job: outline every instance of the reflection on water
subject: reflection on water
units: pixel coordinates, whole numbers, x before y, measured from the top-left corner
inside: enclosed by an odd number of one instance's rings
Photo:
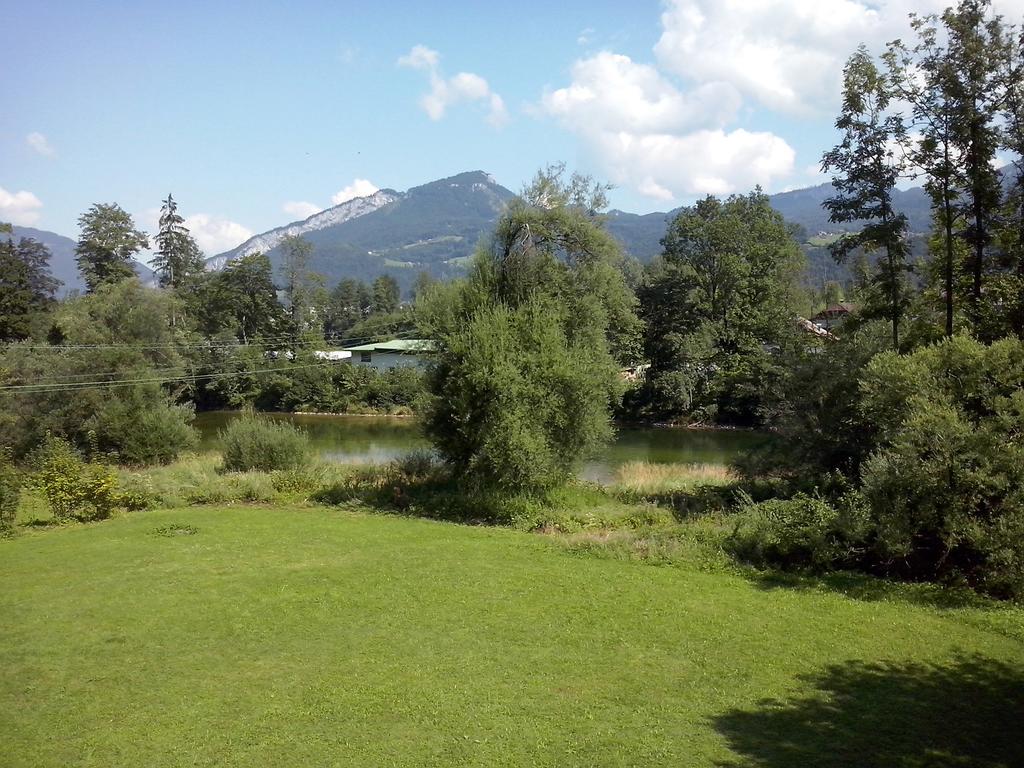
[[[632,461],[655,463],[727,463],[743,451],[763,441],[764,436],[749,432],[692,430],[677,428],[621,427],[614,441],[604,449],[599,457],[584,464],[580,475],[591,480],[607,480],[620,465]],[[267,414],[273,418],[291,422],[307,433],[314,447],[323,459],[340,463],[383,464],[417,450],[429,449],[429,444],[420,433],[415,419],[401,417]],[[218,448],[217,432],[238,415],[234,412],[205,412],[197,415],[195,424],[201,435],[201,448],[214,450]]]

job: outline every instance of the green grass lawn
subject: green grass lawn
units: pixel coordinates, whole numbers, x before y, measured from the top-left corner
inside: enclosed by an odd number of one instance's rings
[[[577,553],[548,536],[319,508],[250,506],[144,511],[97,524],[35,530],[0,545],[0,766],[717,766],[1022,766],[1024,758],[1024,610],[977,601],[935,600],[935,591],[860,580],[844,591],[830,583],[755,578],[731,571],[668,567]],[[171,526],[181,526],[191,535],[160,535]]]

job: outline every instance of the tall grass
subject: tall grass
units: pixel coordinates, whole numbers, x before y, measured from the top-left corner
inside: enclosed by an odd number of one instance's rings
[[[611,488],[642,493],[663,493],[689,490],[702,486],[716,486],[727,485],[738,479],[727,466],[718,464],[655,464],[637,461],[633,461],[624,464],[617,469]]]

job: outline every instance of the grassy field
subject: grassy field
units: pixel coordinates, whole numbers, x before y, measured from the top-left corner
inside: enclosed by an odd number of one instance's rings
[[[620,558],[583,555],[552,536],[304,506],[232,506],[138,512],[101,523],[34,530],[0,545],[0,765],[13,766],[757,766],[1024,766],[1024,611],[929,588],[891,585],[869,579],[783,580],[727,568],[661,567]]]

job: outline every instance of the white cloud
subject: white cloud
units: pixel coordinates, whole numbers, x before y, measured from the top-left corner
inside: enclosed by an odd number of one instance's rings
[[[431,70],[436,69],[439,63],[440,55],[438,52],[423,45],[415,45],[409,53],[399,58],[397,64],[401,66],[417,69]]]
[[[253,233],[245,226],[221,216],[202,213],[197,213],[185,217],[185,225],[188,229],[202,251],[208,255],[217,254],[235,247],[251,237]]]
[[[888,40],[911,37],[907,14],[940,12],[951,3],[947,0],[748,0],[667,0],[661,19],[663,32],[654,50],[660,64],[667,71],[694,83],[726,82],[768,108],[796,115],[832,114],[840,98],[842,66],[860,42],[879,54]],[[995,0],[994,9],[1015,21],[1024,13],[1024,0]]]
[[[369,180],[357,178],[348,185],[333,195],[331,199],[332,205],[338,205],[349,200],[361,197],[369,196],[378,191],[379,188]]]
[[[420,98],[420,105],[431,119],[435,121],[442,119],[449,107],[468,102],[482,102],[488,105],[487,122],[496,127],[500,127],[508,121],[508,114],[503,100],[500,95],[492,91],[486,79],[474,73],[462,72],[446,79],[440,71],[440,53],[423,45],[416,45],[408,53],[397,60],[397,65],[428,72],[430,90]]]
[[[40,210],[44,204],[32,193],[24,190],[12,193],[0,187],[0,221],[22,226],[31,226],[38,222],[41,215]]]
[[[661,134],[636,135],[625,132],[602,132],[587,136],[590,148],[602,162],[613,183],[632,187],[642,194],[660,200],[668,200],[686,196],[710,194],[723,195],[738,190],[746,190],[758,185],[767,186],[791,173],[795,157],[794,150],[782,139],[768,132],[751,132],[739,129],[730,132],[715,129],[697,131],[683,135]]]
[[[699,126],[721,126],[733,120],[740,105],[739,93],[726,84],[712,83],[686,93],[682,92],[651,66],[633,62],[628,56],[602,52],[590,58],[578,61],[572,67],[572,85],[545,94],[542,100],[544,110],[575,130],[585,130],[596,125],[636,133],[661,133],[678,131]]]
[[[629,187],[644,195],[662,201],[698,194],[722,194],[760,184],[767,185],[791,172],[795,153],[785,141],[770,133],[726,129],[738,112],[741,97],[733,87],[724,83],[708,83],[684,92],[652,66],[634,62],[626,56],[603,52],[574,64],[571,85],[543,95],[540,108],[576,135],[613,184]]]
[[[46,136],[38,132],[31,132],[26,137],[26,142],[34,151],[43,156],[49,157],[53,157],[56,153],[54,149],[50,144]]]
[[[282,210],[289,215],[299,219],[303,220],[323,210],[321,207],[309,202],[299,201],[287,201],[282,206]]]

